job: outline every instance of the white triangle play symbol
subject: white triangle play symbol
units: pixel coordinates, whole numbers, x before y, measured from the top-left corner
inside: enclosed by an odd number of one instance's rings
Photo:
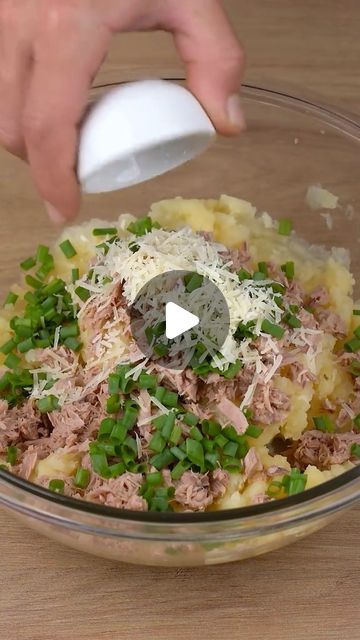
[[[173,339],[191,329],[199,324],[199,318],[195,315],[174,303],[170,302],[166,304],[166,337],[169,339]]]

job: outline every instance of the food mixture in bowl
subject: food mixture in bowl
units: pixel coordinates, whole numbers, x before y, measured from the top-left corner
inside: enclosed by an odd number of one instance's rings
[[[0,417],[0,461],[8,470],[55,492],[124,509],[166,511],[199,511],[241,507],[293,495],[343,473],[360,460],[360,311],[352,297],[354,283],[347,251],[311,246],[296,236],[288,219],[273,221],[267,213],[260,214],[247,202],[223,195],[219,200],[170,200],[153,205],[148,216],[139,220],[125,213],[116,224],[96,220],[66,230],[53,249],[40,245],[35,254],[21,264],[25,280],[9,293],[0,320],[1,342]],[[206,337],[201,342],[190,329],[186,334],[188,358],[184,369],[169,368],[180,339],[167,340],[163,322],[151,321],[153,308],[142,310],[150,318],[145,331],[152,358],[141,350],[133,336],[130,310],[140,290],[151,278],[175,270],[188,273],[174,284],[181,291],[196,297],[204,278],[215,284],[226,300],[229,312],[229,335],[217,351]]]

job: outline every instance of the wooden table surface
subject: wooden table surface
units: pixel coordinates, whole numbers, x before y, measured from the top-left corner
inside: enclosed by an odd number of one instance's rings
[[[62,547],[19,525],[0,511],[0,555],[1,561],[0,612],[0,636],[6,640],[99,640],[116,639],[186,640],[197,636],[211,640],[225,637],[257,640],[261,638],[283,640],[359,638],[360,561],[357,547],[360,535],[360,507],[355,507],[326,529],[292,546],[243,563],[198,569],[161,569],[112,564]],[[227,5],[248,52],[247,81],[301,90],[305,87],[308,94],[342,106],[353,112],[360,113],[360,6],[358,0],[275,0],[254,0],[247,2],[228,0]],[[127,35],[115,41],[99,77],[106,81],[160,74],[174,75],[181,69],[168,36],[161,34]]]

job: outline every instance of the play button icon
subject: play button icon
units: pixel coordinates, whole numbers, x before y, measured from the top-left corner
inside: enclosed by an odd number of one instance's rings
[[[172,302],[166,303],[166,323],[165,334],[167,339],[171,340],[190,330],[199,324],[199,318],[195,315],[183,308]]]
[[[208,278],[195,272],[175,270],[163,273],[150,279],[139,292],[130,308],[131,332],[139,348],[146,358],[163,367],[179,370],[194,365],[195,360],[200,364],[206,360],[210,361],[218,355],[229,333],[229,310],[224,296],[218,287]]]

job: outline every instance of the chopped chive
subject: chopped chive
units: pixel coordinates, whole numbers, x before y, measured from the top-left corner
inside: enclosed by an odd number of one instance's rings
[[[262,273],[263,273],[266,278],[268,277],[268,270],[266,262],[262,261],[258,263],[258,271]]]
[[[289,326],[292,328],[300,328],[302,325],[301,321],[294,315],[290,313],[285,313],[283,317],[283,321]]]
[[[186,471],[191,467],[191,463],[188,463],[180,460],[172,470],[171,473],[171,479],[175,481],[181,478],[181,477],[184,473]]]
[[[239,372],[242,368],[243,367],[242,363],[238,358],[235,363],[231,363],[228,368],[225,372],[221,374],[224,378],[229,379],[233,379]]]
[[[77,322],[73,322],[73,323],[62,326],[60,334],[60,335],[63,341],[64,340],[70,337],[77,337],[80,333],[78,324]]]
[[[356,316],[360,316],[360,309],[354,309],[353,311],[353,315]]]
[[[345,342],[344,346],[346,351],[354,353],[360,350],[360,339],[356,337],[353,338],[349,340],[350,341]]]
[[[193,426],[190,430],[190,435],[192,439],[199,441],[197,442],[202,442],[203,438],[203,435],[201,431],[195,426]]]
[[[184,280],[185,288],[188,293],[190,293],[199,288],[200,288],[203,282],[203,276],[195,272],[194,273],[190,273],[184,276]]]
[[[303,474],[297,469],[292,469],[289,475],[285,476],[282,481],[282,485],[289,496],[297,494],[301,492],[305,489],[307,480],[307,475]]]
[[[181,425],[176,424],[175,425],[172,430],[169,439],[170,443],[177,445],[179,442],[182,436],[182,430],[180,426]]]
[[[91,463],[94,472],[101,476],[105,478],[109,478],[111,473],[109,470],[109,467],[106,455],[98,446],[97,443],[90,443],[89,447]]]
[[[25,278],[25,282],[31,287],[36,290],[42,288],[43,284],[40,280],[37,279],[30,275],[27,275]]]
[[[155,389],[157,384],[157,378],[155,375],[151,375],[146,373],[141,373],[138,380],[138,385],[140,389]]]
[[[161,472],[153,472],[146,475],[146,481],[148,485],[154,486],[162,484],[163,480],[163,476],[162,476]]]
[[[210,470],[214,470],[217,466],[219,461],[219,457],[217,453],[215,452],[207,452],[205,455],[205,461],[206,467]]]
[[[317,429],[326,432],[332,433],[336,431],[335,426],[331,419],[328,415],[321,415],[319,416],[314,416],[313,419],[314,424]]]
[[[176,446],[170,448],[171,453],[179,460],[182,461],[185,459],[186,459],[186,453]]]
[[[85,302],[90,298],[91,294],[89,290],[81,286],[80,286],[75,289],[75,294],[84,302]]]
[[[219,433],[214,439],[214,441],[219,448],[222,449],[227,444],[228,440],[225,436],[222,435],[222,433]]]
[[[253,438],[257,438],[263,433],[263,429],[258,426],[254,425],[249,425],[246,430],[245,435]]]
[[[57,397],[53,395],[50,395],[45,397],[38,400],[37,402],[37,406],[41,414],[49,413],[58,409],[59,407],[59,401]]]
[[[79,268],[73,268],[71,272],[71,280],[74,285],[78,280],[79,280],[80,276]]]
[[[196,440],[189,438],[186,441],[186,451],[188,459],[194,464],[200,467],[202,470],[204,466],[204,451],[202,445]]]
[[[79,468],[76,473],[74,483],[76,487],[84,489],[88,486],[90,479],[90,472],[88,469],[84,468]]]
[[[19,264],[22,270],[27,271],[33,268],[36,264],[36,260],[34,257],[30,257]]]
[[[77,352],[81,349],[82,345],[81,341],[78,339],[73,337],[69,337],[64,340],[64,346],[75,352]]]
[[[356,328],[355,327],[354,334],[355,336],[360,339],[360,326]]]
[[[116,463],[108,466],[108,472],[111,478],[115,478],[121,476],[126,471],[126,467],[124,463],[120,462],[121,463]]]
[[[153,227],[155,227],[156,223],[153,223],[150,217],[147,216],[139,219],[129,224],[127,230],[137,236],[142,236],[151,231]]]
[[[64,240],[59,246],[61,250],[67,259],[70,259],[77,255],[77,252],[72,244],[70,240]]]
[[[118,231],[116,227],[108,227],[106,228],[94,228],[92,232],[94,237],[100,236],[104,236],[109,235],[113,236],[117,235]]]
[[[128,429],[125,425],[120,419],[119,421],[117,421],[111,433],[111,437],[112,439],[117,441],[122,444],[125,440],[127,436],[128,430]]]
[[[275,338],[280,339],[282,338],[285,332],[285,331],[281,326],[271,322],[265,319],[262,323],[261,328],[261,330],[265,333],[270,335]]]
[[[293,261],[289,261],[281,265],[281,269],[285,275],[289,280],[293,279],[295,274],[295,266]]]
[[[278,233],[281,235],[285,236],[289,236],[291,233],[293,226],[292,220],[285,218],[278,220]]]
[[[360,429],[360,412],[354,419],[354,423],[356,427]]]
[[[107,437],[111,435],[113,429],[117,423],[115,422],[117,421],[112,418],[106,418],[101,421],[99,428],[98,435],[98,439],[102,439],[103,437]]]
[[[239,279],[241,282],[243,281],[252,279],[251,273],[245,269],[243,268],[241,268],[237,273],[237,275]]]
[[[165,447],[166,443],[165,439],[162,436],[160,432],[156,432],[151,439],[149,444],[149,448],[156,453],[159,453],[163,451]]]
[[[14,305],[17,301],[19,297],[18,295],[10,291],[7,296],[4,303],[5,306],[10,305]]]
[[[7,447],[6,454],[6,460],[11,466],[15,465],[17,460],[18,454],[18,449],[15,445],[11,445]]]
[[[238,472],[241,468],[242,464],[241,461],[234,457],[230,456],[227,456],[222,459],[222,467],[230,473],[234,473]]]
[[[118,393],[120,388],[120,376],[116,374],[110,374],[108,380],[108,388],[109,394],[114,395]]]
[[[39,245],[37,250],[36,257],[36,261],[42,264],[48,260],[49,258],[49,247],[45,245]]]
[[[165,416],[165,418],[163,426],[161,430],[161,434],[166,441],[169,441],[172,432],[175,424],[175,418],[176,420],[175,413],[171,412]]]
[[[157,454],[151,458],[150,459],[150,464],[152,464],[156,469],[160,470],[168,466],[173,463],[176,459],[173,455],[169,449],[165,449],[162,452]]]
[[[360,445],[356,443],[354,443],[351,448],[351,455],[355,457],[360,458]]]
[[[121,405],[121,400],[119,394],[114,394],[109,396],[106,407],[107,413],[114,414],[118,413],[119,410]]]
[[[228,455],[226,456],[236,457],[238,449],[238,445],[236,442],[228,441],[226,445],[224,446],[223,450],[223,454]]]
[[[203,447],[205,451],[209,452],[213,452],[215,447],[215,443],[213,440],[209,440],[205,438],[204,438],[202,442]]]
[[[189,426],[196,426],[199,421],[198,417],[194,414],[190,412],[187,412],[181,416],[182,421]]]
[[[49,481],[48,489],[56,493],[63,494],[65,489],[65,484],[64,480],[58,479],[53,479]]]
[[[5,360],[4,363],[5,366],[10,369],[14,369],[17,368],[21,361],[21,360],[16,354],[12,353],[10,353]]]
[[[12,339],[11,339],[5,343],[1,346],[0,351],[2,354],[7,355],[11,353],[15,347],[16,345],[15,341]]]
[[[221,425],[217,422],[213,420],[203,420],[202,423],[202,428],[203,432],[210,436],[214,438],[220,434],[222,430]]]
[[[17,345],[17,348],[20,353],[25,353],[29,351],[35,347],[34,342],[32,338],[27,338],[27,339],[21,342]]]

